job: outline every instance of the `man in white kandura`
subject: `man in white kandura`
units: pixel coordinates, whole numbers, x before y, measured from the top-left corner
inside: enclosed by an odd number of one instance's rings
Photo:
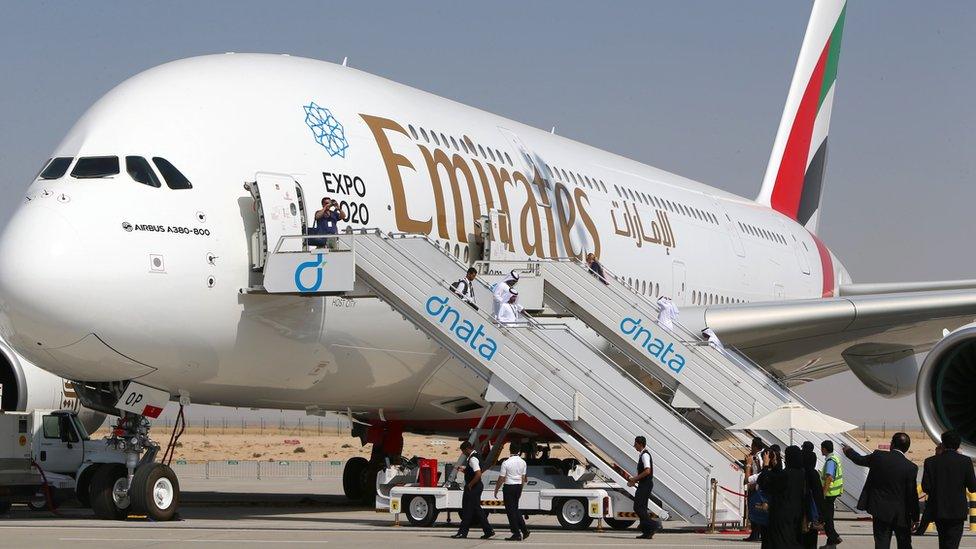
[[[518,293],[514,288],[509,291],[509,301],[500,305],[496,319],[503,324],[516,324],[524,321],[521,312],[525,309],[521,305],[517,303]]]
[[[509,302],[511,296],[511,292],[519,279],[519,274],[513,269],[506,278],[495,283],[491,288],[493,295],[493,316],[498,317],[500,306]]]
[[[674,331],[674,322],[677,318],[679,314],[678,308],[668,296],[661,296],[657,302],[659,307],[658,324],[666,329],[670,331]]]

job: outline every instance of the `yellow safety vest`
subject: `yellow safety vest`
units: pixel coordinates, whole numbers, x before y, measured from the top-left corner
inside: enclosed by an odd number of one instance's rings
[[[833,480],[827,488],[825,495],[827,497],[833,497],[840,496],[843,492],[843,473],[842,462],[836,454],[831,453],[826,459],[824,466],[821,472],[821,481],[825,483],[826,481],[826,466],[828,462],[833,461],[835,464],[835,473]]]

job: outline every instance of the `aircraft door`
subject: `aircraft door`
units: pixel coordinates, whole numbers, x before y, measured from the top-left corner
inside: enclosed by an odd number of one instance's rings
[[[806,244],[798,240],[792,230],[782,221],[780,223],[784,233],[790,235],[790,239],[792,240],[792,246],[802,273],[808,275],[811,273],[811,269],[810,262],[807,256],[809,250]]]
[[[542,221],[540,227],[543,256],[548,257],[554,249],[556,257],[568,255],[567,251],[559,249],[561,245],[559,239],[555,240],[555,248],[550,247],[550,243],[557,235],[549,235],[550,221],[554,228],[559,222],[557,210],[554,206],[556,198],[548,166],[535,151],[530,150],[512,130],[498,126],[499,131],[517,152],[512,161],[518,171],[524,175],[529,182],[529,186],[537,204]],[[538,172],[543,185],[537,185],[535,176]]]
[[[251,261],[253,270],[263,268],[269,252],[275,250],[281,237],[307,234],[307,220],[304,199],[300,184],[291,175],[259,172],[255,176],[255,181],[246,185],[255,201],[255,209],[258,215],[258,231],[252,242]],[[307,242],[296,239],[283,241],[280,251],[303,251],[307,249]]]
[[[686,267],[684,263],[679,261],[673,261],[673,290],[672,301],[678,305],[684,305],[686,302]]]

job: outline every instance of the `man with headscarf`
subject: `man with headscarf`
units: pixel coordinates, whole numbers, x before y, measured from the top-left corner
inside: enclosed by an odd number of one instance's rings
[[[491,288],[493,295],[493,316],[498,317],[500,307],[504,304],[508,303],[511,297],[511,291],[517,283],[519,279],[519,273],[513,269],[504,279],[495,283]]]
[[[670,331],[674,331],[674,322],[677,318],[679,314],[678,308],[668,296],[661,296],[657,302],[659,308],[658,323],[661,326]]]
[[[522,318],[521,314],[524,309],[521,305],[517,303],[518,293],[514,288],[509,290],[510,297],[508,302],[501,304],[496,319],[503,324],[515,324],[520,322]]]
[[[758,479],[759,486],[769,499],[769,522],[763,532],[762,549],[803,549],[801,534],[807,491],[801,449],[796,446],[788,446],[785,452],[786,469],[770,468],[771,452],[764,453],[764,464],[767,468]]]
[[[702,330],[701,334],[703,339],[708,343],[708,345],[720,351],[724,350],[724,346],[720,340],[715,332],[710,328],[707,327]]]

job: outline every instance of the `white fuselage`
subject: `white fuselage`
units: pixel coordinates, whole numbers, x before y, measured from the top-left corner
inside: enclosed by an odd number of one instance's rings
[[[194,402],[272,408],[383,411],[385,417],[420,422],[452,419],[458,415],[431,403],[460,396],[478,399],[484,384],[381,301],[239,294],[250,285],[249,250],[257,222],[253,200],[243,185],[260,172],[288,174],[301,184],[310,218],[323,195],[339,199],[350,218],[339,225],[428,234],[461,258],[469,259],[477,219],[492,209],[507,213],[512,231],[502,230],[492,246],[514,258],[562,257],[596,251],[604,267],[649,295],[670,295],[683,308],[731,302],[810,298],[831,295],[848,276],[841,265],[801,226],[777,212],[726,192],[360,71],[315,60],[275,55],[228,54],[188,59],[157,67],[123,83],[91,107],[54,152],[53,157],[120,156],[122,172],[110,178],[35,180],[0,239],[0,332],[29,359],[64,378],[91,381],[134,379],[176,394],[184,390]],[[124,169],[126,155],[167,158],[192,181],[192,190],[156,188],[134,182]]]

